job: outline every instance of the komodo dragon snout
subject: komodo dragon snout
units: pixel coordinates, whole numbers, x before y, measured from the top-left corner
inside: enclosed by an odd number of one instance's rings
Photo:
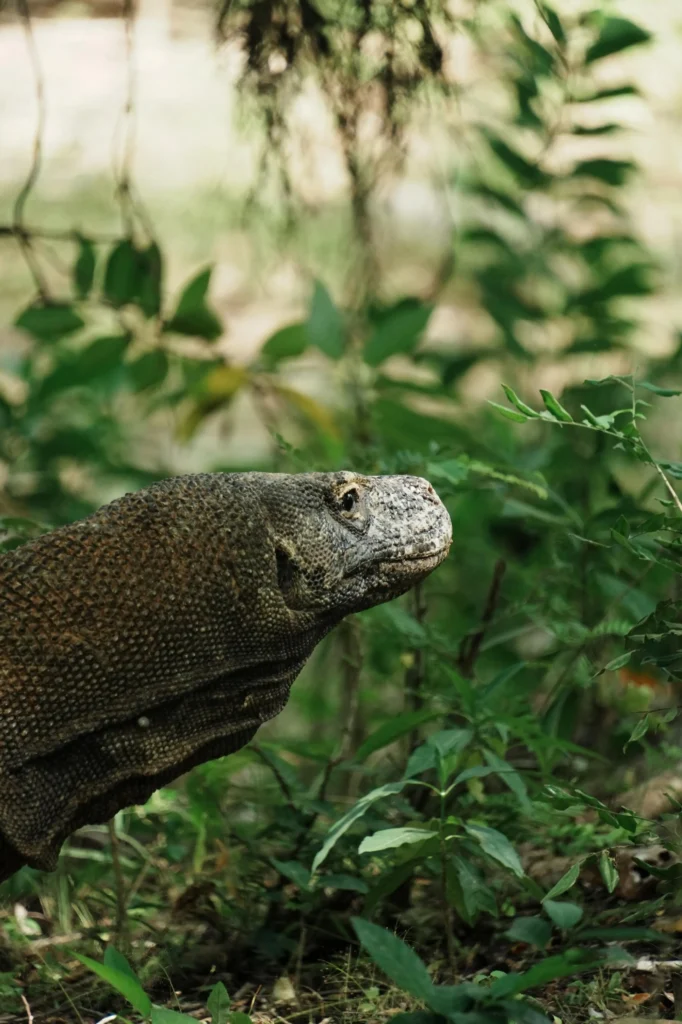
[[[298,485],[290,495],[281,477],[273,475],[271,484],[264,486],[262,501],[268,510],[267,518],[274,535],[278,584],[288,608],[298,611],[318,611],[336,616],[358,611],[397,597],[428,575],[447,555],[452,538],[452,524],[447,511],[428,480],[411,476],[364,476],[348,472],[332,474],[306,474],[296,479]]]
[[[412,476],[368,476],[341,472],[304,474],[216,473],[173,478],[113,501],[82,521],[55,530],[0,557],[0,882],[23,864],[53,870],[65,837],[84,824],[104,822],[124,806],[145,801],[153,791],[198,764],[235,751],[250,740],[260,725],[284,708],[292,683],[316,645],[344,616],[401,595],[430,572],[445,558],[451,541],[450,517],[428,482]]]

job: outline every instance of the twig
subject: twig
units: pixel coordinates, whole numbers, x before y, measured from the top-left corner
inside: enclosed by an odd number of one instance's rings
[[[137,115],[136,99],[137,91],[137,69],[135,59],[135,44],[136,0],[122,0],[122,12],[124,23],[125,60],[126,68],[126,90],[118,126],[114,139],[113,171],[116,184],[116,195],[120,203],[124,234],[129,238],[133,235],[136,218],[142,226],[149,239],[153,241],[155,236],[152,223],[139,197],[135,193],[133,174],[136,147]],[[119,133],[123,136],[119,160],[116,150]]]
[[[443,903],[444,928],[446,936],[446,945],[448,965],[452,981],[456,976],[456,943],[454,929],[454,920],[453,909],[448,898],[447,874],[448,854],[445,835],[445,824],[446,820],[445,807],[445,795],[441,793],[440,808],[439,842],[440,846],[441,886],[441,896]]]
[[[45,85],[33,30],[28,0],[17,0],[17,9],[23,25],[35,87],[37,107],[37,117],[33,143],[32,159],[27,177],[15,200],[13,212],[13,233],[18,242],[27,265],[33,277],[40,299],[44,302],[49,302],[49,291],[47,282],[35,254],[30,237],[25,229],[24,220],[25,206],[38,178],[42,164],[43,142],[46,114]]]
[[[293,986],[296,993],[300,990],[304,956],[307,942],[307,923],[305,913],[301,914],[301,926],[299,940],[297,947],[294,971],[294,981]]]
[[[224,27],[225,23],[229,16],[232,6],[233,0],[222,0],[215,28],[216,36],[219,42],[224,42],[227,37]]]
[[[680,514],[682,514],[682,501],[673,487],[669,479],[661,467],[656,461],[652,459],[652,463],[656,471],[660,476],[664,484],[671,496]]]
[[[359,627],[356,619],[352,618],[343,623],[341,635],[345,650],[344,655],[344,690],[348,698],[346,714],[336,755],[329,758],[322,777],[316,799],[319,805],[326,799],[327,789],[334,769],[347,757],[350,752],[357,725],[359,706],[359,687],[361,667],[361,649]],[[292,851],[292,860],[297,858],[320,815],[320,811],[314,811],[308,818]]]
[[[291,789],[279,770],[267,757],[267,756],[258,743],[252,743],[250,747],[261,759],[266,766],[271,770],[281,789],[288,803],[293,804],[293,795]]]
[[[134,23],[135,15],[134,0],[123,0],[123,10],[125,41],[126,79],[126,93],[121,117],[124,136],[120,166],[114,170],[117,181],[116,193],[120,201],[124,233],[132,235],[134,218],[131,191],[131,182],[135,148],[135,112],[136,72],[134,58]]]
[[[117,938],[123,945],[127,945],[127,914],[125,886],[125,881],[119,855],[119,838],[116,831],[113,817],[108,823],[108,827],[115,881],[116,907],[116,915],[115,930]]]
[[[484,610],[482,615],[480,627],[473,635],[463,637],[457,661],[461,675],[467,678],[472,675],[487,629],[493,618],[498,602],[503,577],[506,570],[506,563],[501,559],[496,563]]]
[[[317,796],[318,802],[324,802],[331,775],[334,769],[348,757],[357,725],[359,706],[359,686],[362,662],[359,628],[356,618],[352,618],[345,623],[342,635],[344,650],[343,664],[344,668],[343,691],[347,698],[346,712],[337,752],[327,763]],[[308,827],[311,828],[317,817],[317,813]]]
[[[30,1006],[24,994],[21,992],[20,997],[26,1011],[27,1019],[27,1024],[34,1024],[34,1019],[31,1010]]]
[[[417,711],[421,709],[424,703],[423,692],[425,670],[424,659],[424,653],[420,648],[416,648],[411,652],[413,659],[412,664],[407,668],[404,681],[406,702],[412,711]],[[422,587],[419,583],[413,590],[413,613],[415,621],[422,625],[426,614],[426,606]],[[408,736],[408,756],[416,748],[420,740],[418,727],[415,727]]]
[[[5,237],[15,238],[23,237],[31,241],[37,239],[42,240],[76,242],[80,239],[82,233],[75,229],[61,229],[29,228],[24,225],[18,226],[14,224],[0,224],[0,238]],[[95,243],[104,244],[110,244],[120,240],[120,236],[112,234],[100,233],[94,234],[88,232],[88,238]]]

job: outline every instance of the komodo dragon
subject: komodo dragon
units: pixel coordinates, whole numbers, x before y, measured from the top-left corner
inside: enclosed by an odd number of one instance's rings
[[[399,596],[432,571],[446,557],[453,533],[448,513],[428,482],[414,476],[362,476],[349,472],[288,475],[263,473],[203,474],[171,478],[112,502],[83,520],[48,533],[0,557],[0,882],[24,864],[53,871],[63,842],[77,827],[110,819],[121,807],[145,801],[152,792],[196,765],[239,749],[286,704],[291,684],[319,641],[345,616]]]

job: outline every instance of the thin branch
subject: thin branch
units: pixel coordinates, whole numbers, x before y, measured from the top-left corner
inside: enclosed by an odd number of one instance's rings
[[[24,994],[21,992],[20,997],[25,1009],[27,1018],[27,1024],[33,1024],[34,1020],[30,1006]]]
[[[256,743],[252,743],[250,747],[260,758],[267,767],[271,770],[283,793],[288,803],[293,804],[293,794],[288,784],[277,767],[269,760],[261,747]]]
[[[657,472],[661,478],[664,484],[671,496],[680,514],[682,515],[682,502],[667,476],[659,464],[652,458],[651,462]]]
[[[135,114],[136,72],[134,56],[134,35],[135,13],[134,0],[123,0],[123,10],[125,41],[126,81],[126,92],[121,117],[121,123],[123,135],[123,143],[120,165],[115,167],[116,193],[121,205],[121,212],[124,231],[128,236],[132,235],[134,219],[131,189],[132,171],[135,152],[135,137],[136,123]]]
[[[141,224],[149,239],[154,240],[154,233],[151,221],[136,191],[133,181],[133,173],[136,150],[137,116],[137,72],[135,48],[136,0],[122,0],[122,13],[124,21],[124,34],[126,77],[125,96],[118,126],[114,139],[114,176],[116,183],[116,196],[120,203],[124,235],[132,237],[136,220]],[[117,158],[116,148],[119,132],[122,136],[120,159]]]
[[[349,756],[358,721],[359,705],[359,688],[362,664],[358,620],[352,619],[345,623],[342,638],[344,649],[343,664],[344,668],[343,691],[347,698],[346,712],[339,743],[336,754],[328,761],[317,796],[318,801],[323,802],[326,798],[326,793],[333,770]],[[313,828],[311,822],[309,828]]]
[[[506,568],[506,563],[500,559],[495,566],[479,628],[474,634],[464,637],[458,657],[458,666],[462,675],[467,678],[472,675],[487,630],[494,616],[497,606],[502,582]]]
[[[30,228],[23,225],[19,226],[15,224],[0,224],[0,238],[4,237],[15,238],[22,237],[32,240],[40,240],[74,242],[79,241],[82,233],[75,229],[60,229]],[[112,234],[88,233],[88,239],[99,244],[110,244],[120,240],[120,236]]]
[[[636,440],[648,463],[652,465],[661,478],[666,488],[670,494],[678,511],[682,514],[682,503],[666,474],[654,458],[637,430]],[[599,433],[615,439],[620,443],[624,441],[635,444],[635,440],[625,434],[574,420],[570,421],[562,421],[556,420],[557,424],[562,427],[575,427],[588,430],[594,433]]]
[[[424,652],[416,646],[411,652],[413,660],[411,665],[406,670],[404,683],[406,703],[410,711],[419,711],[424,705],[423,689],[425,672]],[[412,600],[414,617],[419,626],[423,625],[426,613],[426,606],[422,587],[419,583],[413,590]],[[420,742],[419,727],[417,726],[410,733],[408,737],[408,752],[410,755]]]
[[[17,8],[24,30],[31,68],[33,73],[37,106],[37,117],[34,136],[31,165],[26,179],[15,200],[13,212],[13,235],[17,240],[27,265],[33,277],[39,295],[42,301],[49,302],[49,291],[46,279],[34,251],[31,239],[25,229],[24,218],[26,204],[39,176],[42,164],[43,144],[46,116],[45,84],[34,34],[28,0],[17,0]]]
[[[125,888],[125,880],[120,859],[119,848],[120,844],[118,835],[116,831],[114,819],[112,817],[107,824],[109,835],[115,882],[116,911],[115,933],[118,941],[126,948],[128,943],[127,928],[127,900]]]

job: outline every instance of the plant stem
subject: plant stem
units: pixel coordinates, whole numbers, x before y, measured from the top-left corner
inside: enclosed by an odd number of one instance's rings
[[[447,850],[445,832],[446,815],[445,808],[446,793],[441,788],[440,795],[440,810],[439,833],[441,869],[441,882],[443,906],[444,930],[445,930],[448,966],[452,981],[454,981],[456,970],[456,942],[454,933],[453,912],[448,899],[447,888]]]

